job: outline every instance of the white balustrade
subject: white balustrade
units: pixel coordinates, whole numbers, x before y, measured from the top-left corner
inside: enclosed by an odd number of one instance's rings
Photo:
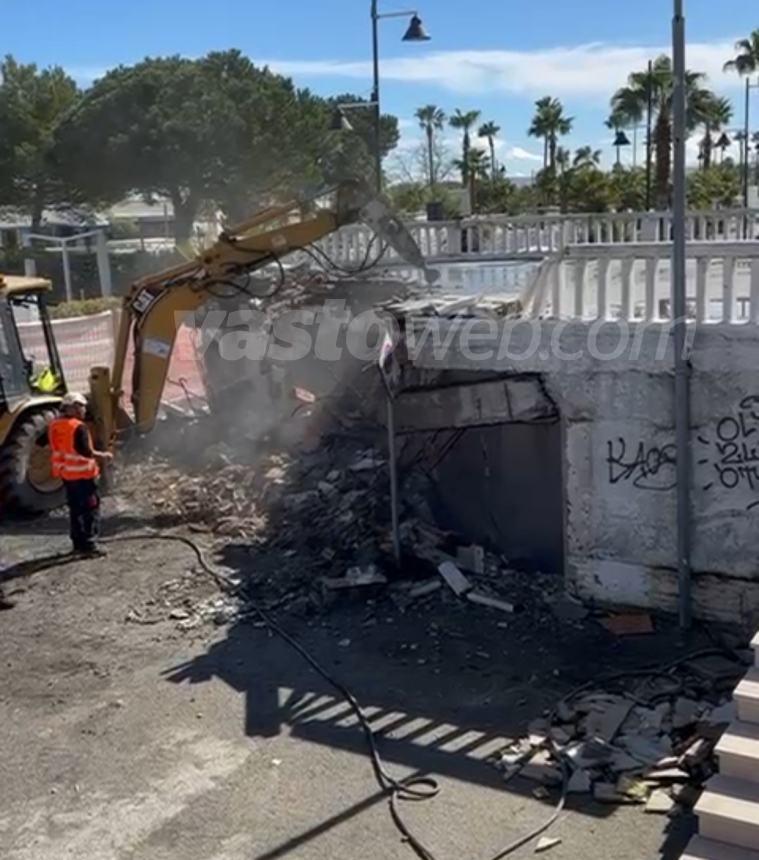
[[[505,215],[484,215],[443,222],[414,221],[406,223],[425,257],[432,261],[534,259],[539,259],[558,253],[569,246],[643,243],[670,243],[672,239],[672,216],[670,212],[557,214],[511,216]],[[755,209],[692,211],[687,215],[686,228],[689,241],[697,243],[740,241],[745,238],[759,239],[759,210]],[[369,226],[349,225],[321,241],[321,247],[338,265],[360,265],[366,256],[373,234]],[[388,263],[399,263],[398,255],[389,248],[382,259]]]
[[[593,243],[569,245],[561,252],[545,259],[534,276],[533,283],[523,296],[526,314],[533,317],[589,319],[618,319],[649,322],[670,319],[672,306],[671,243],[653,242]],[[686,297],[689,320],[702,323],[759,323],[759,241],[713,240],[687,244]]]

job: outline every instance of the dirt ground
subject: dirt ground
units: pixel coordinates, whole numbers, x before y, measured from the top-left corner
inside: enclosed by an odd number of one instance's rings
[[[0,672],[0,723],[3,727],[0,855],[7,860],[341,860],[400,860],[414,856],[397,833],[374,778],[360,729],[334,691],[279,639],[248,618],[225,624],[223,614],[195,626],[187,623],[186,607],[214,598],[216,590],[185,546],[159,542],[112,544],[108,559],[57,564],[46,560],[68,548],[62,514],[43,520],[0,527],[3,591],[16,605],[0,614],[3,651]],[[309,615],[297,601],[280,611],[279,620],[358,696],[379,731],[382,756],[397,775],[432,774],[440,779],[442,794],[430,803],[406,804],[404,814],[439,859],[488,858],[549,816],[557,797],[534,798],[535,784],[519,778],[506,784],[488,758],[570,688],[606,670],[667,661],[704,643],[697,633],[687,642],[678,641],[672,621],[660,621],[657,635],[617,640],[595,623],[567,623],[525,610],[510,617],[439,593],[406,609],[383,593],[370,602],[348,598]],[[552,860],[678,858],[694,826],[691,815],[670,818],[644,814],[641,808],[603,806],[576,796],[549,833],[563,841],[548,853]],[[256,555],[200,535],[212,557],[242,577],[255,576]],[[107,502],[107,533],[125,535],[144,527],[143,512],[117,496]],[[511,856],[531,856],[534,842]]]

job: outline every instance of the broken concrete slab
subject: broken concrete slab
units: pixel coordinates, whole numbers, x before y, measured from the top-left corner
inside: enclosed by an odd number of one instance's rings
[[[668,792],[659,788],[651,794],[646,803],[645,812],[649,814],[669,814],[675,806],[675,802]]]
[[[447,561],[439,565],[438,570],[440,574],[451,589],[456,595],[460,597],[465,595],[472,590],[472,584],[461,571],[453,562]]]
[[[567,794],[586,794],[591,792],[592,787],[592,783],[590,775],[587,770],[575,770],[572,774],[568,782],[567,789]]]
[[[632,700],[620,700],[622,701],[605,704],[600,704],[589,713],[582,724],[587,737],[598,737],[607,742],[611,742],[617,734],[635,704]]]
[[[677,729],[683,728],[696,722],[698,716],[703,709],[702,704],[692,699],[685,697],[680,697],[676,700],[673,715],[673,728]]]
[[[466,594],[467,599],[476,604],[508,614],[513,614],[515,610],[514,606],[508,602],[487,596],[480,593],[471,591]]]
[[[473,545],[469,547],[458,547],[457,552],[457,562],[460,567],[465,570],[477,574],[483,574],[485,570],[485,552],[483,546]]]
[[[584,607],[582,603],[565,594],[561,594],[557,599],[550,602],[550,608],[556,618],[561,621],[567,623],[575,623],[585,620],[590,612]]]

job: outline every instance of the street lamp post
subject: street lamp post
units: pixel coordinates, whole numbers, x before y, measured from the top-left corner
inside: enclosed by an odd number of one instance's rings
[[[378,10],[378,0],[372,0],[371,5],[373,64],[373,88],[371,102],[374,107],[375,116],[374,127],[374,152],[377,190],[382,191],[381,115],[379,67],[379,21],[386,18],[405,17],[411,15],[411,20],[402,41],[413,42],[426,41],[430,39],[424,28],[421,20],[415,10],[380,14]]]
[[[690,428],[690,369],[686,351],[687,320],[686,291],[686,96],[685,23],[682,0],[674,0],[673,37],[673,70],[674,74],[673,119],[674,154],[672,290],[674,363],[675,377],[676,494],[677,498],[677,555],[679,590],[679,617],[681,629],[686,630],[692,625],[692,581],[690,551],[690,491],[691,469]]]
[[[745,116],[744,135],[742,143],[743,159],[743,196],[744,208],[748,210],[749,204],[750,172],[750,142],[751,138],[750,127],[751,89],[759,89],[759,80],[754,85],[748,76],[746,80],[745,103]],[[746,217],[745,225],[746,239],[748,236],[748,225],[749,219]]]

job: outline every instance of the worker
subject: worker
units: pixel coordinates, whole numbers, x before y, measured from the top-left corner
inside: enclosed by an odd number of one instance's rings
[[[70,533],[74,553],[89,557],[99,557],[106,554],[98,546],[100,502],[97,482],[100,472],[98,461],[108,462],[113,459],[110,453],[94,449],[88,427],[84,422],[87,402],[85,396],[79,393],[70,393],[64,396],[61,405],[61,415],[53,420],[49,426],[48,436],[52,453],[52,475],[64,481],[70,518]]]

